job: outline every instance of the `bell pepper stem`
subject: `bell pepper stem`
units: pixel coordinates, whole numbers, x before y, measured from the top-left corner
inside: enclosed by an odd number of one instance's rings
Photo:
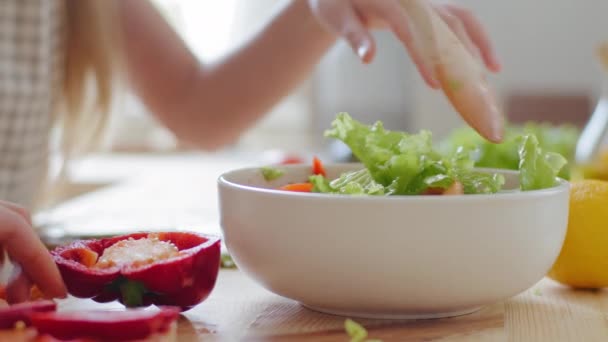
[[[147,290],[143,283],[136,281],[126,279],[122,279],[121,283],[119,285],[120,292],[122,297],[123,304],[127,307],[136,307],[143,306],[143,297]]]

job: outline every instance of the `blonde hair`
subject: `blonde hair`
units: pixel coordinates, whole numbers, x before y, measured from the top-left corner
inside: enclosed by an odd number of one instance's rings
[[[106,124],[112,104],[113,91],[122,60],[118,14],[114,1],[100,0],[66,0],[66,40],[65,71],[57,119],[61,123],[62,131],[62,151],[69,156],[85,151],[90,148],[96,143]]]
[[[55,132],[59,133],[60,150],[62,154],[62,163],[56,180],[45,179],[42,192],[36,200],[35,206],[42,207],[53,204],[58,199],[66,196],[64,184],[66,180],[66,167],[72,158],[97,146],[107,123],[112,105],[114,92],[120,80],[122,57],[118,12],[114,1],[102,0],[64,0],[65,10],[65,40],[64,71],[62,88],[56,93],[57,97],[53,111]]]

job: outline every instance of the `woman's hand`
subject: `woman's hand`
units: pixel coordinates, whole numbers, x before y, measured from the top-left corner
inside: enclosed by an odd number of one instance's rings
[[[439,82],[433,78],[431,71],[423,64],[420,53],[416,50],[410,27],[408,14],[404,8],[399,2],[404,0],[308,0],[311,9],[318,20],[325,28],[334,34],[345,39],[364,63],[368,63],[373,59],[376,47],[373,39],[368,29],[381,28],[389,28],[404,45],[424,80],[430,87],[439,88]],[[499,71],[500,65],[484,28],[474,15],[468,10],[453,4],[433,5],[436,11],[471,52],[481,57],[488,69],[495,72]]]
[[[32,227],[29,213],[24,209],[10,202],[0,201],[0,263],[7,262],[4,258],[5,251],[15,265],[7,285],[7,300],[12,303],[25,301],[30,298],[30,293],[33,283],[37,286],[47,298],[61,298],[66,296],[66,289],[57,267],[48,251],[36,234]]]

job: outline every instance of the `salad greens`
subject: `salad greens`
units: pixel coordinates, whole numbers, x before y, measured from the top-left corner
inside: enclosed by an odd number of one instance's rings
[[[390,195],[385,187],[375,181],[367,169],[361,169],[363,170],[345,173],[338,178],[330,182],[328,179],[321,175],[316,175],[310,176],[309,180],[313,185],[313,192],[332,193],[337,193],[355,195]]]
[[[475,166],[480,167],[497,168],[515,170],[519,170],[520,158],[519,152],[521,141],[519,137],[530,134],[535,136],[540,147],[548,152],[558,153],[568,160],[573,158],[579,132],[577,127],[570,125],[563,125],[557,126],[546,123],[539,123],[532,122],[522,125],[507,124],[504,142],[500,144],[494,144],[486,140],[468,126],[453,131],[451,135],[441,142],[440,149],[447,154],[463,146],[475,151]],[[566,164],[560,171],[559,176],[566,179],[570,178],[570,167]]]
[[[537,138],[533,135],[527,135],[522,138],[519,150],[520,161],[519,165],[520,173],[520,182],[522,190],[533,190],[547,188],[553,186],[558,172],[567,162],[563,156],[557,153],[551,152],[543,152],[540,147]]]
[[[261,170],[263,176],[266,181],[270,181],[275,180],[283,176],[285,172],[282,170],[276,168],[270,167],[262,167]]]
[[[432,189],[444,191],[457,182],[461,184],[465,194],[490,194],[500,191],[505,181],[502,175],[476,171],[474,167],[483,166],[474,157],[478,150],[475,144],[466,143],[442,152],[434,147],[431,133],[424,130],[416,134],[386,130],[381,121],[369,126],[355,120],[346,113],[339,113],[325,136],[338,139],[345,143],[365,168],[357,171],[345,173],[332,181],[321,175],[312,175],[309,180],[313,185],[313,192],[355,195],[416,195],[423,194]],[[557,181],[556,177],[567,161],[559,153],[543,151],[537,137],[531,132],[511,139],[506,146],[495,145],[499,152],[501,148],[509,151],[515,146],[515,159],[511,160],[511,153],[504,153],[497,157],[506,156],[505,161],[500,160],[503,166],[516,162],[515,168],[520,170],[522,190],[532,190],[554,186]],[[486,158],[494,157],[492,153],[487,153]],[[543,135],[543,139],[548,140],[547,136]]]

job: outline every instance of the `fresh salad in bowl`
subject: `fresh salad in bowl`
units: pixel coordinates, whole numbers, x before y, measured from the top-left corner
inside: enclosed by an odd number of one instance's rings
[[[353,195],[389,196],[408,195],[465,194],[491,194],[501,192],[505,183],[504,176],[498,173],[487,172],[478,169],[479,145],[467,143],[449,148],[438,148],[433,144],[431,132],[425,130],[412,134],[385,129],[380,121],[372,125],[366,125],[354,119],[347,113],[340,113],[325,134],[328,137],[338,139],[347,145],[364,167],[359,170],[344,173],[334,179],[328,179],[320,159],[314,158],[310,178],[300,183],[283,185],[280,189],[290,191]],[[507,143],[517,147],[517,168],[519,172],[520,190],[526,191],[549,188],[557,185],[560,172],[567,163],[566,158],[558,152],[546,151],[541,147],[537,135],[530,131],[522,131],[521,134],[510,134]],[[274,180],[280,178],[286,171],[276,167],[265,167],[260,170],[266,180]]]
[[[518,170],[520,161],[519,150],[522,135],[535,135],[539,145],[544,151],[558,153],[570,161],[574,159],[574,155],[580,131],[576,126],[569,124],[551,124],[547,122],[527,122],[523,124],[507,124],[504,140],[499,144],[495,144],[486,140],[469,127],[463,127],[453,130],[450,135],[439,143],[439,149],[445,153],[452,153],[463,145],[474,152],[475,163],[477,167]],[[572,173],[573,163],[569,162],[560,171],[558,176],[565,179],[569,179]]]

